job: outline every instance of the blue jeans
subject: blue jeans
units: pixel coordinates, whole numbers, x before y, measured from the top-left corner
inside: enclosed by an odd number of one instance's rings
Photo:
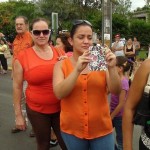
[[[117,145],[115,145],[115,150],[123,150],[123,143],[122,128],[122,116],[120,117],[115,117],[112,122],[113,122],[113,127],[115,128],[116,134],[116,141]]]
[[[105,136],[93,139],[87,140],[89,139],[82,139],[77,137],[73,135],[62,132],[61,132],[63,139],[66,145],[68,150],[114,150],[114,138],[113,133],[109,134]]]

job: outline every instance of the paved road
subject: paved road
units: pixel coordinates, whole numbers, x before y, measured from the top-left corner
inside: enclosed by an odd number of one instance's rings
[[[30,139],[29,134],[31,127],[28,128],[27,131],[18,133],[16,134],[12,134],[10,131],[14,124],[14,114],[12,102],[12,81],[10,78],[10,70],[9,73],[5,75],[1,75],[0,73],[0,150],[36,150],[36,143],[35,138],[31,138]],[[140,128],[136,126],[135,128],[134,135],[134,150],[138,150],[138,140],[140,133]],[[59,150],[59,147],[56,147],[51,150]]]
[[[15,134],[13,134],[11,133],[11,129],[14,125],[14,114],[12,100],[12,81],[10,78],[10,70],[9,73],[4,75],[1,75],[0,73],[0,150],[36,150],[36,143],[35,138],[31,138],[29,137],[29,133],[31,129],[30,125],[26,131]],[[59,149],[58,145],[57,147],[51,149],[54,150],[59,150]]]

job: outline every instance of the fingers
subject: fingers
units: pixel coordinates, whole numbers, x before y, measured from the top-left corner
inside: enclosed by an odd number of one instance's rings
[[[106,59],[108,66],[112,66],[112,67],[116,66],[116,58],[115,54],[110,51],[112,50],[108,50],[107,54],[106,55]]]
[[[22,118],[16,118],[16,128],[22,130],[26,130],[26,123],[24,119]]]
[[[58,61],[66,59],[68,57],[65,55],[63,56],[61,56],[56,59],[60,60]]]
[[[79,59],[83,61],[84,62],[89,62],[93,59],[90,58],[90,51],[86,51],[82,54],[84,55],[79,56]]]
[[[90,55],[90,51],[88,50],[86,50],[83,54],[82,56],[89,56]]]

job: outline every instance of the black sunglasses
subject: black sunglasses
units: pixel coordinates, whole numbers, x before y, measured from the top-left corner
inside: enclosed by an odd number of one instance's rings
[[[73,21],[73,23],[74,27],[75,25],[86,24],[92,27],[92,25],[89,21],[85,20],[77,20]]]
[[[32,30],[33,35],[37,36],[41,35],[41,33],[45,36],[49,34],[50,32],[50,30],[48,29],[44,30]]]

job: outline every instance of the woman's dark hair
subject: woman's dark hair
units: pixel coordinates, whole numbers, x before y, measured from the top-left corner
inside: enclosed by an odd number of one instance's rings
[[[116,57],[117,61],[117,65],[116,66],[124,68],[123,69],[124,74],[125,72],[129,71],[129,77],[132,75],[132,74],[134,63],[133,61],[124,56],[118,56]],[[129,79],[129,87],[131,84],[131,80]]]
[[[65,51],[66,53],[74,50],[73,49],[73,48],[70,44],[68,40],[70,36],[71,35],[67,32],[68,33],[62,33],[58,35],[57,35],[56,39],[59,38],[60,38],[65,47]]]
[[[117,61],[117,66],[119,67],[123,67],[123,71],[126,72],[130,70],[132,65],[133,65],[131,61],[130,60],[129,61],[127,57],[123,56],[118,56],[116,57]]]
[[[34,24],[41,21],[46,22],[49,27],[49,22],[44,18],[37,18],[33,20],[31,24],[31,31],[33,28]]]
[[[75,20],[74,22],[73,20],[73,25],[70,32],[70,36],[72,39],[74,35],[79,26],[88,26],[92,28],[92,25],[89,21],[85,20]]]

